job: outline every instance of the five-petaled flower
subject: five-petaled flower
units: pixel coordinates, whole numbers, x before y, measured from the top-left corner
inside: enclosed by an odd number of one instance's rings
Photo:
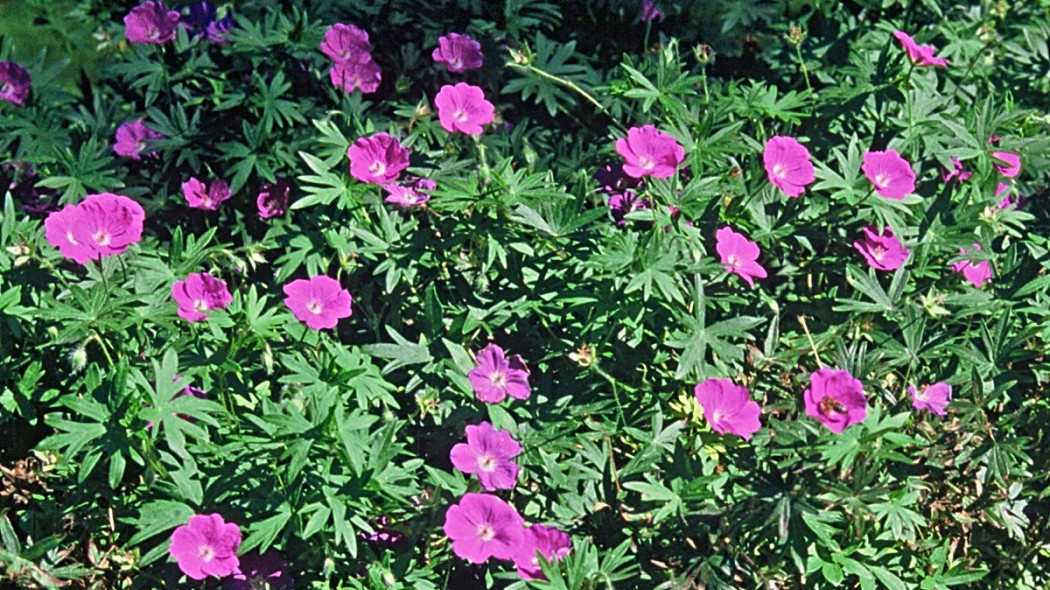
[[[453,552],[461,558],[476,564],[484,563],[490,557],[506,560],[511,560],[520,549],[524,540],[524,520],[515,508],[496,496],[478,493],[465,493],[457,504],[452,506],[447,510],[443,531],[451,539]]]
[[[729,378],[711,378],[695,386],[694,394],[703,411],[704,417],[713,430],[721,434],[730,433],[748,440],[761,426],[760,419],[761,409],[759,405],[750,399],[750,394],[747,388],[733,383]]]
[[[810,155],[807,148],[792,137],[780,136],[773,136],[766,144],[763,154],[764,165],[769,181],[780,189],[788,197],[796,198],[804,192],[806,185],[811,184],[815,179],[813,165],[810,161]]]
[[[478,365],[467,374],[478,400],[489,403],[499,403],[509,396],[521,400],[527,399],[532,393],[528,382],[529,370],[519,355],[506,357],[502,348],[495,344],[490,344],[477,353],[476,358]]]
[[[78,205],[68,205],[61,210],[51,213],[45,220],[45,236],[49,243],[58,248],[63,256],[83,265],[91,260],[123,253],[130,244],[138,242],[141,238],[145,213],[141,205],[126,196],[107,193],[89,195]]]
[[[804,392],[805,410],[807,415],[818,420],[834,433],[840,434],[848,427],[863,421],[867,414],[867,402],[862,383],[845,370],[821,369],[809,375],[811,386]]]
[[[189,207],[207,210],[217,210],[222,203],[231,197],[230,185],[221,179],[215,179],[206,187],[204,183],[192,176],[188,181],[182,184],[182,189]]]
[[[990,263],[988,260],[982,260],[976,264],[968,260],[963,260],[952,265],[952,270],[963,275],[965,279],[978,288],[982,287],[985,281],[989,280],[992,275]],[[981,250],[981,246],[977,243],[973,243],[974,250]],[[967,254],[970,252],[964,248],[959,249],[960,254]]]
[[[522,452],[522,447],[508,432],[494,429],[490,423],[483,422],[477,425],[467,425],[466,430],[467,442],[455,445],[451,450],[450,458],[456,469],[469,474],[475,474],[486,492],[500,489],[514,489],[520,467],[512,459]]]
[[[754,278],[767,278],[767,272],[757,261],[760,254],[760,249],[756,243],[747,239],[744,235],[736,232],[731,228],[727,226],[716,231],[716,249],[721,258],[721,262],[728,272],[737,274],[751,286],[754,286]]]
[[[895,38],[899,41],[913,63],[917,66],[932,66],[945,67],[949,64],[947,59],[941,58],[934,56],[935,48],[930,45],[920,45],[911,37],[902,31],[897,30],[893,34]]]
[[[216,309],[224,309],[233,300],[225,282],[206,273],[195,273],[187,276],[185,280],[176,281],[172,287],[172,296],[178,305],[178,315],[191,322],[206,320],[208,316],[205,312]]]
[[[480,43],[469,36],[452,32],[439,38],[438,47],[433,50],[432,57],[435,62],[444,65],[449,72],[457,73],[480,68],[483,64],[483,56]]]
[[[901,267],[910,254],[910,250],[904,248],[899,239],[895,236],[890,227],[886,226],[880,236],[874,227],[863,227],[863,238],[852,243],[865,259],[869,266],[877,270],[892,271]]]
[[[396,181],[402,172],[409,164],[409,150],[401,146],[399,140],[384,132],[380,132],[368,137],[362,137],[356,140],[348,149],[347,154],[350,161],[350,173],[356,179],[362,182],[381,185]]]
[[[28,71],[23,67],[15,62],[7,61],[0,61],[0,99],[21,106],[28,97],[31,85],[31,77]]]
[[[178,11],[168,10],[163,1],[147,1],[132,9],[124,19],[126,37],[129,42],[135,44],[163,44],[174,39],[176,30],[181,17]]]
[[[158,139],[164,139],[164,135],[146,126],[142,118],[134,121],[125,122],[117,128],[115,136],[116,142],[112,150],[118,155],[140,161],[149,140]],[[152,155],[154,151],[148,151],[144,155]]]
[[[938,382],[931,385],[924,385],[918,388],[911,386],[908,387],[908,392],[911,396],[913,406],[916,411],[928,410],[933,413],[942,416],[946,414],[945,408],[951,399],[952,393],[952,388],[948,383],[942,382]]]
[[[539,555],[551,563],[559,561],[571,552],[572,542],[568,534],[556,528],[534,524],[524,529],[522,542],[513,556],[513,560],[516,566],[518,575],[525,580],[543,580],[545,577],[539,564]]]
[[[885,198],[896,200],[903,200],[905,196],[915,191],[915,182],[916,176],[910,164],[894,150],[885,151],[870,151],[865,153],[863,157],[862,171],[873,185],[876,193]]]
[[[461,82],[454,85],[444,85],[439,91],[435,99],[441,126],[450,133],[459,132],[474,135],[482,134],[482,126],[491,123],[494,119],[494,105],[485,99],[483,90],[478,87]]]
[[[633,127],[628,130],[627,137],[617,139],[615,146],[617,153],[625,159],[623,170],[628,175],[635,178],[650,176],[657,178],[668,178],[674,175],[685,156],[683,148],[672,135],[662,132],[652,125],[645,125],[641,127]]]
[[[239,527],[233,523],[226,523],[220,514],[193,515],[186,525],[179,526],[172,534],[169,546],[169,553],[176,560],[181,571],[193,580],[203,580],[209,576],[221,578],[231,575],[238,570],[239,560],[236,553],[241,543],[241,535]]]
[[[320,274],[309,279],[298,279],[284,286],[283,291],[286,296],[284,303],[298,320],[306,324],[308,328],[315,330],[334,328],[340,319],[348,317],[352,314],[351,305],[352,299],[350,293],[341,287],[338,280]]]
[[[319,47],[323,53],[337,63],[343,63],[347,62],[360,63],[372,61],[371,53],[372,49],[368,33],[352,24],[335,23],[325,32],[324,39]]]

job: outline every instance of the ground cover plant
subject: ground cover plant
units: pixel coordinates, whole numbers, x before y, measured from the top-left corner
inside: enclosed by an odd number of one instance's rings
[[[989,588],[1037,590],[1050,586],[1047,359],[1050,336],[1050,212],[1046,202],[1050,77],[1050,2],[821,1],[438,1],[189,3],[29,0],[0,3],[0,584],[18,588],[447,589]]]

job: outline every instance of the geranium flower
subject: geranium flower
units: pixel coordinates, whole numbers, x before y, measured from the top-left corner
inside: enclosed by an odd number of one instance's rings
[[[382,132],[366,137],[359,138],[348,149],[347,154],[350,161],[350,173],[356,179],[362,182],[383,185],[397,180],[400,174],[409,164],[409,150],[401,146],[398,139]]]
[[[901,267],[910,254],[910,250],[904,248],[900,241],[893,233],[890,227],[886,226],[881,235],[876,233],[876,229],[870,226],[862,229],[864,237],[852,244],[865,259],[869,266],[877,270],[888,271],[893,271]]]
[[[811,386],[804,392],[805,410],[807,415],[818,420],[834,433],[841,434],[847,427],[862,422],[866,417],[866,399],[862,383],[845,370],[820,369],[810,375]]]
[[[119,254],[125,251],[127,246],[140,240],[145,216],[144,209],[136,202],[126,196],[105,193],[88,195],[78,206],[71,205],[51,214],[45,219],[46,239],[66,257],[80,264],[86,264],[88,260]]]
[[[568,534],[558,529],[537,524],[524,529],[523,540],[513,556],[518,575],[525,580],[542,580],[546,579],[539,564],[539,555],[543,555],[546,560],[551,563],[562,560],[571,551],[572,541]]]
[[[635,178],[650,176],[657,178],[668,178],[674,175],[678,166],[684,159],[684,150],[674,137],[660,131],[651,124],[640,127],[630,127],[626,138],[617,139],[615,146],[616,152],[626,160],[623,169],[626,174]]]
[[[480,68],[483,64],[483,56],[480,43],[469,36],[456,33],[450,33],[439,38],[438,47],[433,50],[432,57],[435,62],[444,65],[449,72],[457,73]]]
[[[276,183],[264,183],[261,188],[256,200],[259,217],[266,219],[284,215],[287,209],[291,186],[287,181],[279,179]]]
[[[228,576],[238,570],[239,562],[236,552],[241,542],[241,534],[238,526],[233,523],[226,523],[220,514],[193,515],[186,525],[176,528],[171,537],[169,548],[170,555],[176,560],[181,571],[190,578],[196,580],[203,580],[209,576],[220,578]]]
[[[885,151],[869,151],[864,154],[863,159],[862,171],[875,187],[875,192],[886,199],[901,200],[907,195],[914,192],[916,176],[909,163],[894,150]]]
[[[461,558],[476,564],[484,563],[490,557],[507,560],[512,559],[524,541],[524,521],[515,508],[494,495],[475,493],[465,493],[457,504],[452,506],[447,510],[443,531],[451,539],[453,552]]]
[[[146,126],[142,118],[137,120],[123,123],[117,128],[115,137],[116,142],[112,150],[118,155],[136,160],[140,160],[149,140],[166,138],[164,135]],[[150,151],[144,154],[148,156],[156,152]]]
[[[232,300],[232,296],[228,290],[225,282],[206,273],[195,273],[187,276],[186,280],[176,281],[172,287],[172,296],[178,305],[178,315],[191,322],[205,320],[209,317],[204,312],[216,309],[224,309]]]
[[[974,264],[970,261],[965,260],[952,264],[952,270],[963,275],[965,279],[978,288],[982,287],[983,283],[991,278],[992,274],[990,264],[988,260],[983,260],[976,264]],[[969,252],[964,247],[959,249],[960,254],[966,254]],[[981,246],[975,242],[972,247],[976,250],[980,250]]]
[[[124,17],[125,35],[129,43],[152,44],[163,44],[174,39],[180,16],[179,11],[169,10],[162,1],[147,1],[132,9],[130,13]]]
[[[319,47],[323,53],[337,63],[363,63],[372,61],[371,53],[372,49],[369,38],[368,33],[352,24],[334,23],[325,33],[324,39]]]
[[[350,293],[341,287],[338,281],[327,276],[320,275],[305,279],[298,279],[284,286],[283,291],[286,296],[284,303],[298,320],[305,323],[308,328],[316,330],[334,328],[340,319],[352,316],[351,304],[352,300]]]
[[[962,162],[956,156],[951,156],[951,158],[953,169],[943,171],[941,176],[944,183],[947,183],[954,178],[956,178],[958,182],[963,182],[972,177],[972,172],[964,169]]]
[[[714,431],[723,434],[728,432],[748,440],[761,426],[759,418],[761,410],[758,404],[750,399],[749,391],[745,387],[734,384],[729,378],[713,378],[696,385],[694,389],[694,395],[701,406],[706,420]]]
[[[484,93],[481,88],[461,82],[454,85],[443,85],[435,99],[441,126],[450,133],[459,132],[474,135],[482,134],[482,126],[492,122],[494,118],[494,106],[484,98]]]
[[[648,198],[640,198],[634,191],[628,190],[621,193],[612,195],[609,200],[608,204],[612,218],[619,228],[625,226],[627,222],[626,215],[631,212],[639,210],[650,209],[650,203]]]
[[[239,568],[228,578],[224,582],[225,590],[291,590],[294,580],[288,571],[287,563],[280,553],[275,550],[270,550],[260,555],[258,550],[253,550],[240,557]]]
[[[909,386],[908,391],[912,398],[912,403],[916,411],[928,410],[933,413],[942,416],[946,414],[945,408],[951,399],[952,389],[949,384],[943,382],[939,382],[931,385],[925,385],[918,389],[914,386]]]
[[[222,179],[213,180],[207,188],[199,179],[192,177],[181,185],[189,207],[213,211],[218,209],[222,202],[229,199],[231,195],[230,186]]]
[[[754,286],[753,278],[767,278],[767,272],[757,261],[760,254],[760,250],[757,244],[749,240],[742,234],[736,232],[727,226],[720,229],[716,232],[716,250],[719,254],[726,271],[737,274],[751,286]]]
[[[654,2],[646,0],[642,2],[641,13],[641,19],[644,23],[658,19],[662,22],[664,18],[664,13],[658,8]]]
[[[616,165],[608,164],[598,170],[593,176],[599,185],[599,190],[612,194],[621,194],[628,189],[634,189],[641,185],[641,181],[626,174],[623,169],[623,165]]]
[[[488,403],[499,403],[509,396],[521,400],[527,399],[532,393],[528,382],[529,370],[519,355],[506,357],[502,348],[495,344],[490,344],[477,353],[476,358],[478,365],[468,373],[468,377],[479,400]]]
[[[893,33],[907,53],[911,61],[917,66],[931,66],[946,67],[948,63],[948,59],[939,58],[934,55],[935,49],[930,45],[919,45],[907,34],[898,30]]]
[[[76,205],[67,205],[63,209],[51,213],[44,221],[46,231],[45,238],[51,245],[57,248],[63,257],[74,260],[78,264],[84,265],[95,256],[95,251],[88,244],[78,242],[72,231],[80,223],[80,214]]]
[[[378,88],[382,79],[380,66],[372,61],[360,63],[350,61],[335,63],[329,70],[330,81],[334,86],[343,88],[346,92],[350,93],[359,88],[363,94],[374,93]]]
[[[229,41],[224,37],[233,25],[232,14],[228,11],[222,19],[217,19],[218,13],[217,8],[208,1],[204,0],[194,2],[188,6],[186,14],[181,16],[180,23],[188,31],[191,36],[197,36],[215,43],[226,43]]]
[[[390,195],[385,198],[385,202],[391,203],[407,208],[417,207],[422,205],[430,199],[429,191],[435,190],[437,186],[433,180],[418,177],[403,184],[393,183],[388,183],[382,188]]]
[[[31,78],[29,72],[23,67],[15,62],[7,61],[0,61],[0,99],[11,103],[17,105],[21,106],[28,97],[31,85]]]
[[[1014,178],[1021,172],[1021,160],[1019,155],[1009,152],[996,151],[991,154],[994,158],[998,159],[1002,163],[995,163],[996,170],[1003,176],[1007,178]]]
[[[522,452],[522,447],[508,432],[494,429],[490,423],[484,421],[478,425],[467,425],[466,430],[467,442],[455,445],[451,450],[450,458],[455,468],[467,474],[475,474],[486,492],[500,489],[511,489],[515,487],[520,468],[512,459]]]
[[[766,143],[763,158],[765,168],[769,181],[776,186],[789,197],[796,198],[804,192],[806,185],[813,183],[815,179],[813,166],[810,160],[808,149],[792,137],[774,136]]]

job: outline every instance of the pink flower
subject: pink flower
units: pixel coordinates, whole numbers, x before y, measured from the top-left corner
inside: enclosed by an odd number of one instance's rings
[[[266,183],[262,185],[256,201],[259,217],[265,219],[269,219],[275,217],[284,215],[288,206],[290,185],[287,181],[279,180],[275,183]]]
[[[854,247],[861,253],[870,267],[884,271],[892,271],[901,267],[910,254],[910,250],[903,247],[900,241],[893,233],[889,226],[885,227],[882,234],[877,234],[874,227],[863,227],[864,238],[853,243]]]
[[[952,270],[958,273],[962,273],[965,279],[979,289],[985,281],[990,279],[992,275],[990,264],[988,260],[983,260],[976,264],[974,264],[970,261],[965,260],[952,264]],[[980,250],[981,246],[977,243],[973,243],[974,250]],[[967,254],[968,252],[964,247],[959,249],[960,254]]]
[[[847,427],[862,422],[866,417],[866,399],[862,383],[845,370],[820,369],[810,375],[811,387],[805,390],[804,398],[807,415],[818,420],[834,433],[841,434]]]
[[[495,344],[490,344],[476,354],[478,365],[468,373],[468,377],[479,400],[488,403],[499,403],[509,396],[521,400],[527,399],[531,393],[528,381],[530,372],[519,354],[506,358],[502,348]]]
[[[893,33],[907,53],[912,62],[919,66],[932,66],[947,67],[948,60],[934,56],[935,49],[930,45],[918,45],[910,36],[903,32],[898,30]]]
[[[963,182],[972,177],[972,172],[964,169],[962,162],[956,156],[951,156],[953,170],[944,170],[941,175],[943,183],[947,183],[954,178],[956,178],[958,182]]]
[[[432,57],[434,61],[445,66],[448,71],[457,73],[480,68],[483,64],[483,56],[480,43],[469,36],[456,33],[450,33],[438,39],[439,46],[433,50]]]
[[[348,62],[337,62],[329,69],[329,75],[332,85],[343,88],[349,94],[358,88],[365,94],[376,92],[382,80],[381,69],[374,61],[360,62],[346,61]]]
[[[810,155],[807,149],[794,138],[782,136],[774,136],[766,144],[763,156],[765,168],[769,181],[790,197],[795,198],[802,194],[805,190],[805,186],[815,181],[814,168],[810,160]]]
[[[208,319],[208,315],[202,312],[217,309],[224,309],[232,301],[232,297],[224,281],[213,277],[207,273],[189,274],[185,280],[174,282],[172,289],[172,296],[178,305],[178,315],[191,322],[195,322]]]
[[[31,78],[29,72],[23,67],[15,62],[7,61],[0,61],[0,99],[11,103],[17,105],[21,106],[29,95],[31,84]]]
[[[484,98],[484,94],[481,88],[461,82],[454,85],[443,85],[435,99],[441,125],[447,131],[451,133],[458,132],[474,135],[482,134],[482,126],[492,122],[494,118],[494,106]]]
[[[616,152],[626,160],[623,169],[626,174],[635,178],[650,176],[657,178],[668,178],[674,175],[678,166],[684,159],[684,150],[674,137],[660,131],[652,125],[646,125],[642,127],[630,127],[626,138],[617,139],[615,146]]]
[[[83,265],[95,255],[94,251],[88,244],[78,242],[74,236],[73,231],[78,224],[80,215],[77,206],[67,205],[63,209],[50,213],[44,222],[46,231],[45,237],[50,244],[58,249],[63,257],[73,260],[77,263]]]
[[[129,43],[138,44],[163,44],[174,39],[180,16],[178,11],[169,11],[163,2],[146,1],[132,9],[130,13],[124,17],[125,35]]]
[[[1009,152],[996,151],[990,154],[1003,163],[995,163],[996,170],[1003,176],[1007,178],[1014,178],[1021,172],[1021,160],[1019,155]]]
[[[703,409],[704,417],[714,431],[723,434],[728,432],[748,440],[761,428],[760,418],[761,410],[758,404],[750,399],[750,393],[745,387],[734,384],[729,378],[713,378],[696,385],[694,389],[694,395]]]
[[[869,151],[864,154],[862,170],[875,187],[875,192],[885,198],[896,200],[903,200],[906,195],[914,192],[916,176],[909,163],[894,150],[885,151]]]
[[[753,278],[767,278],[767,272],[757,261],[760,254],[760,250],[757,244],[749,240],[742,234],[738,233],[727,226],[716,231],[716,249],[727,272],[737,274],[751,286],[754,286]]]
[[[238,570],[239,562],[236,552],[241,542],[241,535],[238,525],[231,523],[226,523],[220,514],[192,516],[186,525],[176,528],[171,537],[169,552],[178,563],[180,570],[191,579],[203,580],[209,576],[220,578],[228,576]]]
[[[222,202],[229,199],[231,195],[230,186],[222,179],[213,180],[206,190],[205,184],[191,176],[191,179],[181,185],[189,207],[207,210],[217,210]]]
[[[641,19],[643,22],[647,22],[658,19],[662,22],[664,18],[663,12],[658,8],[654,2],[646,0],[642,2]]]
[[[85,264],[90,260],[123,253],[130,244],[138,242],[141,238],[145,213],[140,205],[128,197],[108,193],[88,195],[79,205],[70,205],[59,211],[51,213],[45,221],[46,239],[61,252],[64,257],[69,258],[80,264]]]
[[[927,410],[935,414],[942,416],[946,414],[945,408],[951,399],[952,389],[949,384],[943,382],[939,382],[934,384],[922,387],[917,389],[915,386],[909,386],[908,391],[912,398],[913,407],[918,411]]]
[[[397,180],[400,174],[409,164],[409,150],[402,147],[398,139],[383,132],[379,132],[369,137],[361,137],[352,145],[348,148],[347,154],[350,160],[350,173],[356,179],[362,182],[381,185]]]
[[[149,140],[166,138],[164,135],[146,126],[141,118],[134,121],[122,123],[116,131],[116,142],[112,150],[118,155],[136,160],[141,160],[141,156],[148,144]],[[155,151],[144,152],[147,156],[155,153]]]
[[[649,209],[651,204],[648,198],[640,197],[633,191],[627,190],[620,194],[615,194],[610,197],[608,204],[612,217],[617,226],[621,227],[625,226],[627,222],[626,215],[634,211]]]
[[[512,459],[522,452],[522,446],[507,432],[494,429],[490,423],[484,422],[478,425],[468,425],[466,429],[467,443],[459,443],[452,448],[450,455],[451,460],[456,469],[468,474],[476,474],[483,488],[487,491],[493,491],[499,489],[511,489],[515,487],[520,467]]]
[[[524,521],[515,508],[494,495],[475,493],[465,493],[457,504],[450,507],[447,512],[443,531],[451,539],[453,552],[461,558],[476,564],[484,563],[490,557],[507,560],[512,559],[524,541]]]
[[[392,203],[407,208],[420,206],[430,199],[429,192],[434,190],[438,187],[433,180],[417,177],[403,184],[391,183],[386,184],[383,188],[390,195],[385,198],[385,202]]]
[[[320,275],[305,279],[298,279],[284,286],[283,291],[286,295],[285,304],[297,319],[306,324],[308,328],[316,330],[334,328],[340,319],[351,316],[351,295],[347,290],[343,289],[338,281],[327,276]]]
[[[545,576],[540,568],[538,555],[542,555],[550,563],[560,561],[571,551],[572,541],[568,534],[558,529],[537,524],[524,529],[523,541],[518,547],[513,557],[517,570],[518,575],[525,580],[544,580]]]
[[[275,550],[270,550],[260,555],[258,550],[252,550],[240,558],[239,568],[228,578],[224,582],[225,590],[291,590],[294,580],[289,573],[287,564],[283,557]]]
[[[364,63],[372,61],[371,51],[372,47],[370,43],[368,33],[352,24],[334,23],[325,33],[325,37],[319,48],[327,56],[337,63]]]

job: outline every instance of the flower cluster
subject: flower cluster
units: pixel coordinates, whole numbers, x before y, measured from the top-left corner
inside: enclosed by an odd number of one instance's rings
[[[62,256],[83,265],[90,261],[123,253],[129,245],[138,242],[141,238],[145,213],[141,205],[126,196],[107,193],[89,195],[78,205],[68,205],[62,209],[52,213],[45,219],[46,239],[53,246],[59,249]]]
[[[327,30],[319,49],[334,62],[329,71],[330,80],[334,86],[343,88],[348,93],[358,89],[363,93],[372,93],[377,90],[381,81],[381,69],[371,56],[372,48],[368,33],[352,24],[335,23]]]

